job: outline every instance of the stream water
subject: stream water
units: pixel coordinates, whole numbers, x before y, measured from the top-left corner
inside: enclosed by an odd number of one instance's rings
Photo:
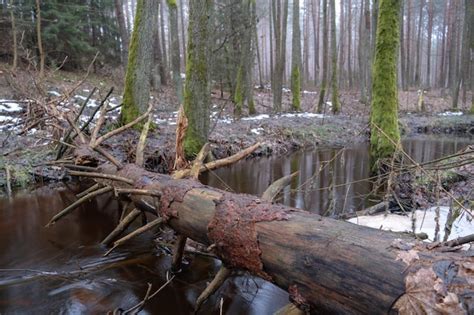
[[[68,314],[103,314],[118,308],[127,309],[139,303],[145,295],[149,282],[153,292],[166,282],[167,269],[170,265],[170,257],[152,242],[152,235],[146,235],[136,238],[106,257],[101,256],[107,249],[97,244],[114,228],[118,220],[118,205],[110,196],[99,198],[85,204],[55,225],[49,228],[43,227],[52,216],[73,201],[80,187],[60,184],[60,188],[43,187],[31,192],[17,192],[12,200],[0,199],[0,314],[16,314],[20,313],[43,314],[55,313]],[[368,176],[368,158],[366,145],[362,145],[341,151],[337,149],[322,149],[298,152],[282,158],[265,158],[244,161],[205,175],[201,179],[210,185],[234,191],[260,195],[272,181],[297,170],[301,174],[282,195],[281,201],[286,204],[325,214],[331,202],[335,202],[337,208],[345,211],[361,209],[368,201],[365,195],[371,191],[371,182],[360,181]],[[241,275],[231,278],[202,308],[199,314],[219,314],[219,300],[223,297],[223,309],[225,314],[271,314],[288,302],[288,294],[269,283],[256,278]],[[191,314],[195,300],[219,266],[219,262],[207,257],[196,255],[185,269],[153,299],[145,304],[142,314]],[[412,139],[404,142],[405,150],[419,162],[428,161],[455,152],[473,142],[469,139]],[[355,181],[352,185],[343,185]]]

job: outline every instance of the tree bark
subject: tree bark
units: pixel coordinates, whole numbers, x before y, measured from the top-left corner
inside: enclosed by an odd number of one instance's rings
[[[427,54],[426,83],[426,87],[430,87],[431,85],[431,60],[432,38],[433,25],[434,15],[434,1],[430,0],[428,6],[428,31],[427,46],[428,44],[427,50]]]
[[[319,28],[320,22],[320,17],[319,19],[320,11],[320,0],[312,0],[313,29],[314,51],[314,85],[317,86],[319,81],[319,56],[320,58],[319,51],[319,44],[320,34],[319,35],[320,26]]]
[[[292,40],[292,49],[291,80],[292,102],[292,109],[295,111],[301,111],[301,46],[301,38],[299,20],[299,13],[300,9],[299,0],[293,0],[293,16],[292,31],[293,35]]]
[[[179,11],[181,26],[181,37],[182,45],[183,65],[185,70],[186,64],[186,36],[185,32],[186,26],[185,28],[184,9],[184,2],[183,0],[179,0]]]
[[[147,109],[149,103],[150,91],[151,74],[153,51],[153,27],[154,18],[158,11],[158,0],[138,0],[137,4],[134,27],[130,45],[127,70],[126,74],[121,117],[122,124],[126,124],[132,121]]]
[[[328,68],[328,27],[327,4],[327,0],[322,0],[323,11],[323,40],[322,38],[323,46],[323,62],[322,79],[319,97],[317,107],[317,112],[322,114],[323,110],[323,106],[325,101],[325,95],[327,86]]]
[[[18,61],[18,56],[17,31],[13,5],[10,10],[11,23],[12,27],[12,35],[13,39],[12,48],[13,54],[12,71],[15,72],[17,67]],[[12,1],[10,1],[10,5],[12,5]]]
[[[40,62],[39,63],[40,68],[39,71],[39,76],[41,79],[44,75],[45,57],[45,55],[42,40],[41,18],[41,11],[40,0],[36,0],[36,29],[37,43]]]
[[[117,17],[117,22],[119,27],[119,31],[121,40],[122,64],[123,64],[125,69],[127,68],[127,63],[129,44],[129,37],[127,29],[123,12],[123,5],[122,0],[114,0],[116,19]]]
[[[189,13],[187,61],[186,78],[184,92],[184,106],[185,114],[188,120],[188,127],[184,142],[184,148],[187,156],[193,156],[198,153],[201,148],[207,141],[209,129],[210,99],[210,36],[210,20],[212,0],[194,0],[189,2]]]
[[[423,26],[423,12],[424,4],[425,0],[420,0],[419,8],[418,27],[417,31],[416,52],[415,74],[415,86],[419,86],[421,82],[421,57],[422,43],[422,39],[421,35]]]
[[[179,41],[178,18],[178,11],[177,4],[175,0],[167,0],[169,16],[169,22],[170,26],[169,30],[171,39],[170,45],[171,45],[171,58],[173,77],[173,81],[175,86],[176,94],[179,104],[183,104],[183,90],[181,76],[180,53]]]
[[[331,47],[332,69],[331,83],[332,97],[332,112],[335,114],[339,113],[340,109],[339,95],[338,88],[338,66],[337,62],[338,58],[337,54],[336,31],[336,17],[335,0],[330,0],[331,16]]]

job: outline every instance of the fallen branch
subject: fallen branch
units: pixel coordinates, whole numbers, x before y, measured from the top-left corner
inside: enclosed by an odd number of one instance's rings
[[[102,244],[106,245],[110,244],[113,240],[126,230],[127,228],[141,213],[138,209],[134,208],[128,215],[123,218],[116,227],[101,243]]]
[[[90,199],[102,194],[109,192],[113,190],[113,187],[108,186],[103,188],[102,188],[92,192],[84,196],[73,203],[57,214],[47,223],[46,227],[48,227],[52,225],[58,221],[60,219],[71,212],[71,211],[75,209],[83,203],[89,200]]]
[[[222,285],[229,276],[231,274],[231,270],[222,265],[217,273],[213,279],[206,288],[196,300],[195,309],[196,313],[199,310],[203,302],[205,302],[208,298],[210,296]]]

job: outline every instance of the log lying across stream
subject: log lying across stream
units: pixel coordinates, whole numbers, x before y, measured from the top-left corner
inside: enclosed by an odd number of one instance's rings
[[[214,252],[223,262],[227,268],[242,269],[273,282],[289,292],[291,300],[300,308],[311,313],[377,314],[388,313],[415,314],[474,313],[474,259],[465,252],[439,247],[432,248],[409,237],[400,234],[372,229],[328,218],[278,204],[267,203],[254,196],[231,193],[203,185],[196,180],[180,179],[149,172],[133,164],[128,164],[119,170],[110,165],[100,167],[100,171],[129,179],[133,184],[113,182],[115,188],[131,188],[149,191],[151,196],[131,195],[132,200],[137,208],[148,211],[154,211],[179,234],[212,247]]]

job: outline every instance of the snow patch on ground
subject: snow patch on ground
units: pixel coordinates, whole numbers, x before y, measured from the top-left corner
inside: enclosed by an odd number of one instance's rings
[[[368,216],[362,216],[349,219],[348,222],[354,223],[360,225],[378,229],[387,230],[397,232],[412,232],[412,219],[410,213],[408,216],[395,214],[380,214],[382,215]],[[416,224],[416,228],[415,233],[426,233],[430,241],[434,240],[436,225],[435,217],[436,217],[436,207],[432,207],[426,210],[415,210]],[[463,214],[453,223],[452,230],[449,236],[448,240],[453,239],[471,234],[474,229],[474,222],[468,220],[467,215]],[[444,230],[447,217],[449,211],[449,207],[440,207],[440,212],[439,224],[440,228],[440,240],[443,240],[445,232]]]
[[[287,117],[291,118],[294,117],[311,118],[324,118],[324,115],[322,114],[312,113],[306,112],[302,112],[304,113],[290,113],[282,114],[281,117]]]
[[[461,116],[465,113],[459,111],[457,112],[445,111],[447,112],[444,112],[437,115],[441,116]]]
[[[57,97],[61,96],[62,95],[58,92],[53,90],[51,90],[47,92],[49,95]]]
[[[262,131],[263,133],[264,129],[265,128],[258,127],[260,128],[254,128],[250,130],[250,132],[256,134],[256,135],[260,135]]]
[[[242,120],[244,121],[261,120],[270,118],[271,117],[267,114],[262,114],[258,115],[249,117],[243,117]]]
[[[22,110],[21,105],[12,100],[0,99],[0,111],[13,112],[18,112]]]
[[[306,94],[314,94],[315,95],[319,93],[315,91],[309,91],[303,90],[303,92],[301,93]]]

